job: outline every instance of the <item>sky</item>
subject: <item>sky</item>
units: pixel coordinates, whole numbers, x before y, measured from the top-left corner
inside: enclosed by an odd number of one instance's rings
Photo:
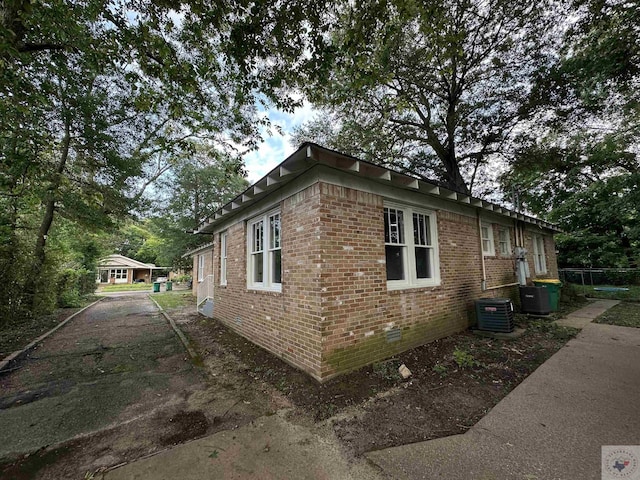
[[[263,140],[258,149],[247,154],[243,157],[248,175],[247,179],[252,184],[261,178],[297,149],[297,145],[291,145],[290,138],[293,129],[308,120],[312,118],[315,112],[311,105],[305,102],[302,106],[298,108],[291,114],[275,110],[270,110],[265,112],[273,124],[279,126],[284,134],[280,134],[275,128],[264,128],[262,132]]]

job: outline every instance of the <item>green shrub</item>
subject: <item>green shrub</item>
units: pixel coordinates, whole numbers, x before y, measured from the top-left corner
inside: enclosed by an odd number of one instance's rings
[[[439,374],[441,378],[443,378],[447,376],[447,368],[445,365],[441,364],[438,363],[432,367],[432,369],[435,373]]]
[[[382,378],[392,380],[398,378],[398,368],[394,361],[386,361],[373,364],[373,372],[378,376]]]
[[[56,296],[56,304],[60,307],[66,308],[71,307],[77,307],[81,305],[83,297],[94,292],[96,287],[95,276],[93,272],[83,269],[78,269],[68,268],[59,273],[57,281],[57,288],[55,292]]]
[[[453,353],[453,358],[457,365],[461,368],[470,368],[479,365],[479,362],[476,361],[472,354],[464,350],[456,348]]]
[[[172,281],[182,283],[190,281],[192,279],[191,275],[185,274],[181,275],[177,275],[172,278]]]
[[[57,302],[58,306],[62,308],[77,308],[83,306],[83,298],[77,290],[70,290],[61,293],[58,297]]]
[[[580,288],[576,285],[571,283],[564,283],[561,289],[560,298],[560,304],[570,304],[579,303],[580,301],[584,301],[585,297],[583,293]]]

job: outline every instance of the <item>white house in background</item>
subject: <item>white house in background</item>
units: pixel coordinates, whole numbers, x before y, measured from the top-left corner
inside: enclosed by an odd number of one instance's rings
[[[160,270],[164,267],[157,267],[153,264],[143,263],[122,255],[117,254],[113,254],[103,259],[99,262],[97,282],[101,284],[105,284],[114,283],[118,284],[127,283],[133,283],[137,281],[151,282],[154,274],[154,270]]]

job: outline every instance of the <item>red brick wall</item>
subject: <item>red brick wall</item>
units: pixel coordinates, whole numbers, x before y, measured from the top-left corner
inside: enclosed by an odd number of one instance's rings
[[[245,222],[236,223],[228,229],[227,246],[227,286],[219,285],[219,233],[215,239],[215,259],[216,279],[214,316],[247,338],[301,369],[320,379],[321,349],[320,318],[320,242],[319,185],[315,184],[281,202],[282,240],[282,292],[268,292],[248,289],[246,281],[246,249]]]
[[[486,286],[489,287],[507,284],[517,282],[515,270],[515,262],[513,253],[515,249],[515,241],[514,228],[500,224],[492,223],[492,227],[494,240],[494,256],[485,256]],[[499,249],[499,240],[498,231],[502,228],[506,228],[509,232],[510,248],[511,254],[507,255],[500,254]]]
[[[473,302],[476,298],[516,296],[518,287],[481,291],[482,266],[477,218],[440,210],[436,212],[437,220],[441,285],[395,291],[387,291],[384,242],[383,201],[382,196],[324,183],[318,183],[280,202],[282,225],[282,292],[263,292],[246,288],[246,221],[237,222],[227,230],[227,286],[219,285],[219,233],[214,238],[214,265],[216,282],[214,316],[252,341],[321,380],[390,356],[399,352],[466,329],[473,318]],[[515,282],[513,259],[486,256],[487,286]],[[545,247],[549,272],[555,267],[555,254],[549,236]],[[388,343],[388,330],[400,329],[400,340]],[[512,227],[510,237],[513,249],[516,244]],[[494,239],[497,246],[497,226],[494,226]]]
[[[529,230],[525,230],[525,247],[527,250],[527,259],[530,270],[531,279],[540,278],[552,278],[557,279],[559,274],[558,273],[555,242],[552,236],[545,233],[539,230],[533,231]],[[547,272],[546,274],[536,274],[535,269],[533,243],[533,235],[542,235],[544,240],[544,247],[546,260]]]
[[[481,292],[481,271],[479,234],[476,218],[443,211],[437,213],[441,286],[392,291],[387,291],[384,243],[383,206],[382,197],[345,188],[322,184],[323,244],[323,273],[322,294],[323,334],[324,338],[322,376],[324,378],[386,358],[396,353],[463,330],[469,326],[472,316],[474,298],[508,295],[514,289],[504,289]],[[387,331],[392,329],[400,329],[401,337],[399,341],[387,342]],[[504,259],[499,259],[491,269],[495,271],[504,270]]]

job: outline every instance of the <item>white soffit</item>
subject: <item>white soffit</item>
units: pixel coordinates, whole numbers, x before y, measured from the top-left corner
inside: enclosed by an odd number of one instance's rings
[[[221,221],[258,202],[269,194],[285,185],[316,165],[323,165],[376,182],[386,183],[402,189],[419,192],[429,196],[433,196],[457,203],[468,205],[492,212],[499,215],[519,220],[558,232],[559,228],[548,222],[507,209],[499,205],[456,192],[430,182],[420,179],[368,162],[310,143],[306,143],[270,172],[228,203],[213,213],[209,218],[202,222],[195,233],[212,233],[216,225]]]

